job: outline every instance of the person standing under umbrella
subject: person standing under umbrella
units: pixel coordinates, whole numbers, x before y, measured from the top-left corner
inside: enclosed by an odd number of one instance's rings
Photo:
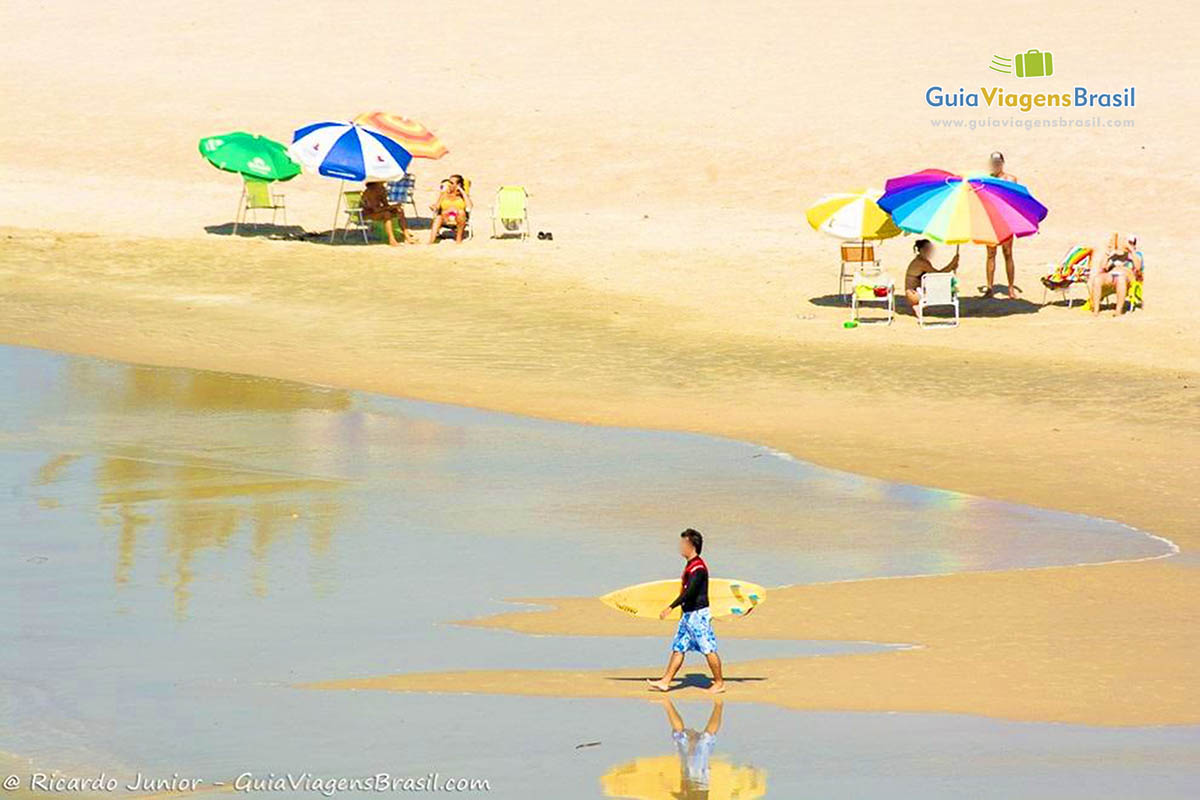
[[[1008,296],[1011,300],[1019,297],[1020,293],[1015,284],[1015,264],[1013,254],[1013,237],[999,244],[1003,253],[1008,283]],[[986,250],[986,287],[982,293],[985,298],[993,296],[995,291],[994,274],[995,274],[997,245],[987,245]],[[990,175],[995,178],[1016,183],[1019,179],[1005,171],[1005,158],[1001,152],[997,151],[990,154]]]

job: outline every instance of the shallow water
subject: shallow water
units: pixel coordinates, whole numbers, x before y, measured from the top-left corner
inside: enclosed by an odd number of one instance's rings
[[[310,692],[288,688],[295,681],[444,668],[591,668],[658,664],[666,643],[646,638],[536,637],[445,624],[506,608],[504,597],[586,595],[677,573],[674,532],[688,524],[705,531],[713,571],[767,585],[1154,557],[1171,552],[1168,543],[1113,523],[822,470],[747,444],[693,435],[579,426],[242,376],[135,366],[1,347],[0,476],[9,498],[0,507],[0,602],[15,618],[14,645],[0,651],[0,748],[68,770],[101,768],[218,776],[287,770],[339,775],[381,770],[492,778],[492,796],[536,797],[538,786],[573,787],[572,797],[600,794],[601,774],[671,752],[669,740],[636,703]],[[924,723],[936,735],[932,744],[975,759],[972,775],[1017,774],[1035,766],[1025,754],[989,767],[989,750],[1040,736],[1083,754],[1045,768],[1053,782],[1125,746],[1151,748],[1163,737],[1192,743],[1146,759],[1194,758],[1194,731],[1107,733],[915,715],[799,715],[737,705],[717,752],[752,761],[783,797],[813,785],[828,796],[846,779],[865,797],[880,788],[847,754],[886,764]],[[882,644],[739,641],[726,648],[731,659],[863,651]],[[838,731],[837,745],[800,745],[814,727]],[[965,742],[981,741],[982,757],[961,751]],[[893,728],[897,742],[877,734],[881,724]],[[595,739],[604,744],[575,751],[574,744]],[[797,771],[796,752],[813,761]]]

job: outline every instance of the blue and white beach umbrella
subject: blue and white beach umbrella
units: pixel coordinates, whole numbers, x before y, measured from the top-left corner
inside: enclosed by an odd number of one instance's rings
[[[370,128],[347,122],[317,122],[294,131],[293,141],[287,152],[303,166],[328,177],[356,181],[398,179],[404,175],[412,158],[411,154],[399,144],[385,135]]]

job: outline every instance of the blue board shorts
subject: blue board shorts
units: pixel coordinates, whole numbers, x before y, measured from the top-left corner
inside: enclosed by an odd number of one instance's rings
[[[690,612],[683,613],[678,625],[671,649],[677,652],[685,653],[689,651],[695,651],[706,655],[717,651],[717,641],[712,628],[710,609],[706,607]]]

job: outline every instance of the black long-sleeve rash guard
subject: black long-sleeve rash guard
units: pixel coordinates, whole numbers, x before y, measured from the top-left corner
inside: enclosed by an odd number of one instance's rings
[[[708,589],[708,572],[706,564],[699,556],[695,556],[687,562],[681,577],[681,591],[678,597],[671,603],[671,608],[682,606],[683,614],[709,606]]]

